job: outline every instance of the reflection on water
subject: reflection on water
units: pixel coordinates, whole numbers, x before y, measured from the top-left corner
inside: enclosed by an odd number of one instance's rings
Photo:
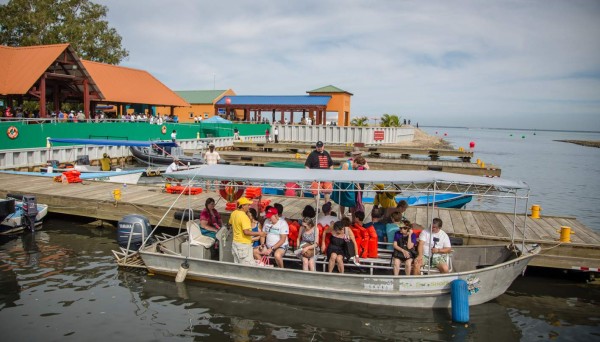
[[[8,329],[2,333],[5,340],[63,340],[66,335],[77,339],[154,340],[174,339],[254,341],[261,340],[345,341],[356,340],[402,340],[406,339],[458,341],[467,340],[542,340],[554,337],[577,339],[596,337],[600,326],[597,286],[554,279],[530,277],[519,279],[507,294],[492,302],[471,308],[471,322],[467,325],[452,324],[448,310],[429,310],[386,308],[285,296],[260,291],[189,282],[177,285],[172,279],[149,275],[143,270],[118,270],[113,261],[110,250],[116,247],[114,229],[99,229],[79,224],[51,219],[36,236],[26,236],[0,242],[0,319]]]

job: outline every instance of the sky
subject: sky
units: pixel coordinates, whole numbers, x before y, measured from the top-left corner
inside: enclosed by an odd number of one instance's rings
[[[330,0],[276,1],[259,0],[245,1],[146,0],[142,1],[92,0],[108,7],[107,21],[123,38],[122,44],[131,54],[121,65],[148,71],[173,90],[233,89],[238,95],[306,95],[306,91],[332,85],[354,94],[351,100],[351,115],[378,118],[387,113],[427,126],[450,126],[555,129],[600,131],[600,1],[521,0],[517,1],[334,1]]]

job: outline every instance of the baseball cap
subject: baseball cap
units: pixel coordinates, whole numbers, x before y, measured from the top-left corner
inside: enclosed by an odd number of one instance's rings
[[[317,141],[316,146],[317,147],[323,147],[324,145],[325,144],[321,141]]]
[[[273,207],[274,208],[271,208],[267,211],[265,216],[267,217],[265,218],[270,218],[274,215],[277,215],[278,213],[277,209]]]
[[[239,198],[237,202],[238,202],[238,205],[243,205],[250,204],[254,203],[252,201],[245,197],[240,197],[242,198]]]

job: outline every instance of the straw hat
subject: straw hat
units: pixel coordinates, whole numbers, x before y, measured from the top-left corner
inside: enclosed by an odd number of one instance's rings
[[[358,147],[354,147],[351,153],[354,156],[363,154],[362,153],[362,152]]]

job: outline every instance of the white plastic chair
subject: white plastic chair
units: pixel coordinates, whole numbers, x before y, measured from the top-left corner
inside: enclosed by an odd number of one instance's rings
[[[187,221],[186,226],[190,242],[190,245],[195,246],[199,245],[204,247],[208,249],[215,243],[215,239],[207,236],[202,235],[199,224],[194,221]]]

